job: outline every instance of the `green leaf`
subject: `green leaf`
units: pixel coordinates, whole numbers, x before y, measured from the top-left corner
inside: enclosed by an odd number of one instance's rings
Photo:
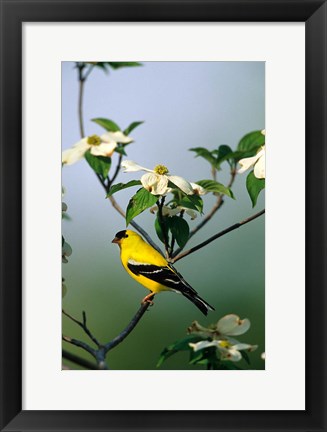
[[[226,187],[222,184],[216,181],[212,180],[208,179],[210,180],[200,180],[195,183],[201,186],[206,190],[210,192],[224,194],[234,199],[235,199],[233,193],[231,189]]]
[[[160,367],[163,363],[163,362],[176,353],[180,351],[189,351],[193,350],[189,345],[189,343],[195,343],[201,341],[199,340],[203,340],[200,336],[196,335],[190,335],[178,341],[177,341],[165,348],[164,349],[161,353],[156,367]]]
[[[126,226],[138,215],[148,208],[152,206],[157,202],[158,198],[154,195],[153,195],[145,189],[141,187],[137,192],[130,200],[126,212]]]
[[[254,131],[247,134],[240,140],[237,150],[244,151],[255,151],[260,147],[265,144],[265,136],[260,132],[262,131]]]
[[[166,231],[166,237],[169,241],[168,234],[169,234],[168,227],[168,217],[163,217],[163,227],[162,226],[159,222],[158,216],[157,218],[156,216],[155,223],[155,229],[158,237],[163,244],[164,242],[164,236],[163,229]]]
[[[93,65],[93,66],[101,69],[105,72],[107,73],[108,71],[108,67],[106,63],[107,62],[86,62],[86,64]]]
[[[109,172],[111,165],[111,158],[100,156],[95,156],[90,153],[90,151],[89,151],[85,153],[85,158],[92,169],[98,174],[99,174],[105,178],[106,178]]]
[[[103,118],[95,118],[91,120],[94,122],[105,129],[106,130],[110,132],[114,132],[119,131],[121,130],[119,126],[113,121],[109,119]]]
[[[189,364],[207,364],[208,362],[208,360],[205,355],[205,350],[201,350],[197,351],[191,350],[190,353]]]
[[[202,213],[203,209],[203,200],[197,195],[184,195],[180,201],[179,199],[178,205],[186,208],[198,211],[200,213]]]
[[[125,184],[123,183],[118,183],[112,186],[109,191],[107,195],[107,197],[109,197],[113,195],[115,193],[121,190],[134,186],[141,185],[141,181],[137,180],[133,180]]]
[[[140,125],[144,123],[144,121],[134,121],[136,122],[132,122],[123,132],[125,135],[129,135],[129,133]]]
[[[259,179],[255,177],[254,172],[255,171],[251,171],[248,175],[246,181],[246,186],[252,202],[252,206],[254,207],[257,203],[257,199],[260,193],[265,187],[265,179]]]
[[[183,248],[187,242],[189,238],[189,226],[185,219],[181,217],[177,216],[173,216],[169,218],[169,228],[172,234],[172,235],[176,240],[179,246],[179,247]]]
[[[231,156],[233,153],[233,151],[229,146],[225,145],[221,145],[215,153],[217,154],[217,159],[216,164],[217,162],[217,168],[221,169],[220,168],[220,166],[224,161],[228,161],[226,162],[230,163]]]
[[[138,62],[104,62],[108,65],[113,69],[115,70],[126,67],[132,67],[143,66],[142,63]]]
[[[216,157],[207,149],[202,147],[199,147],[195,148],[188,149],[196,153],[196,157],[201,157],[208,161],[211,165],[215,167],[217,166],[217,162]]]
[[[220,145],[216,153],[217,153],[217,160],[218,162],[227,155],[233,152],[233,150],[227,145]]]
[[[127,154],[123,146],[117,146],[114,151],[119,154],[125,156],[127,156]]]

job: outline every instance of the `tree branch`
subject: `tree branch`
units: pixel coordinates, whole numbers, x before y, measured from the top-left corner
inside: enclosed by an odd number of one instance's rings
[[[82,358],[65,350],[62,350],[62,357],[67,360],[72,362],[84,368],[91,370],[97,370],[98,368],[96,364]]]
[[[83,329],[86,334],[98,345],[98,349],[94,349],[84,342],[64,335],[61,337],[64,341],[83,349],[93,356],[98,364],[96,368],[91,362],[86,362],[82,359],[67,352],[68,351],[63,351],[63,357],[75,362],[83,367],[93,366],[89,369],[108,369],[106,361],[106,356],[108,352],[122,342],[132,331],[138,323],[151,304],[147,302],[143,303],[130,322],[122,332],[112,340],[105,344],[100,344],[90,331],[86,326],[86,316],[84,311],[83,314],[83,323],[73,317],[69,314],[63,311],[64,314]]]
[[[141,305],[141,306],[130,322],[124,330],[117,336],[111,341],[104,345],[104,348],[106,353],[115,347],[123,341],[131,332],[135,327],[142,317],[148,308],[149,308],[150,304],[151,303],[147,302]]]
[[[83,77],[83,71],[85,67],[85,63],[77,63],[79,82],[79,89],[78,110],[79,122],[80,132],[81,138],[85,137],[84,125],[83,120],[83,107],[84,89],[85,77]]]
[[[88,72],[84,77],[82,72],[86,64],[77,63],[77,67],[79,71],[79,76],[78,74],[80,84],[79,89],[79,117],[80,133],[82,139],[85,135],[83,123],[83,98],[84,84],[87,77],[89,74]],[[161,250],[142,227],[132,220],[130,223],[146,240],[150,245],[156,249],[159,253],[163,255]],[[113,182],[116,178],[120,170],[122,156],[120,154],[117,167],[111,182],[108,177],[108,182],[106,185],[104,180],[98,175],[96,176],[107,194],[109,191],[109,189]],[[113,196],[110,196],[109,199],[114,209],[125,219],[126,215]]]
[[[111,186],[114,182],[117,177],[121,167],[121,164],[123,155],[121,154],[120,153],[119,157],[115,172],[112,178],[108,183],[107,189],[107,193],[108,193]]]
[[[254,215],[240,222],[235,224],[216,234],[205,241],[182,253],[175,257],[172,261],[172,263],[175,263],[186,256],[200,249],[218,238],[223,236],[228,233],[252,221],[265,213],[265,209]]]
[[[66,342],[81,348],[83,349],[96,358],[96,350],[92,348],[87,344],[82,341],[72,338],[68,336],[62,335],[62,339]]]
[[[87,318],[86,320],[86,315],[85,311],[82,312],[83,318],[83,322],[80,321],[75,318],[74,317],[63,310],[62,309],[62,313],[67,317],[80,326],[89,337],[98,347],[101,345],[98,341],[93,335],[88,328],[86,324]]]

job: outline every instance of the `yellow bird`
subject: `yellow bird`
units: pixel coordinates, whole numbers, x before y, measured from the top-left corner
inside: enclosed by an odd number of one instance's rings
[[[144,241],[142,237],[134,231],[128,230],[124,230],[117,233],[112,242],[117,244],[120,248],[120,255],[123,266],[129,275],[135,280],[151,291],[142,301],[141,303],[150,302],[154,295],[162,291],[174,291],[182,294],[197,306],[203,314],[207,315],[208,310],[214,310],[214,308],[204,301],[163,256],[150,245]]]

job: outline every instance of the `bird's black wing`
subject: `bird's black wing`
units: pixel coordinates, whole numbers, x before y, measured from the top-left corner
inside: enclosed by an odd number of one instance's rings
[[[128,268],[134,275],[139,276],[141,275],[149,279],[159,283],[173,290],[181,293],[191,301],[207,316],[208,310],[214,310],[214,308],[201,298],[197,293],[169,263],[167,266],[158,266],[147,263],[141,263],[131,259],[127,263]]]
[[[161,284],[174,290],[182,292],[186,290],[195,292],[185,280],[173,269],[169,266],[157,266],[152,264],[144,263],[140,263],[136,261],[132,260],[128,260],[127,265],[130,271],[134,273],[137,276],[141,275],[145,277]]]

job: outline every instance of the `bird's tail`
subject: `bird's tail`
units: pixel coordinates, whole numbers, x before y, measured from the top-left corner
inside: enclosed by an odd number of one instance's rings
[[[209,310],[213,311],[215,310],[213,306],[210,305],[199,296],[196,294],[192,292],[182,292],[183,295],[187,298],[194,304],[198,307],[204,315],[207,315]]]

